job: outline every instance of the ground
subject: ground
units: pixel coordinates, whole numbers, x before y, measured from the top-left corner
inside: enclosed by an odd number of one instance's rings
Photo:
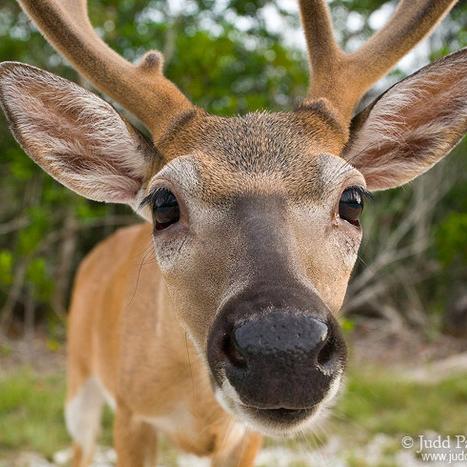
[[[440,336],[429,341],[408,336],[374,338],[375,334],[360,331],[358,337],[353,339],[350,365],[346,386],[330,420],[313,435],[304,434],[293,440],[268,440],[257,461],[257,465],[263,467],[276,467],[326,466],[337,467],[449,465],[467,466],[467,446],[461,445],[462,436],[467,437],[467,343]],[[45,467],[68,465],[69,455],[69,440],[64,427],[62,408],[64,389],[64,348],[37,336],[34,342],[0,341],[0,467]],[[160,466],[172,467],[179,466],[193,467],[207,465],[206,461],[178,453],[162,440],[160,450]],[[115,454],[111,448],[111,414],[109,410],[104,417],[104,428],[94,466],[107,467],[114,465]],[[421,453],[416,454],[420,435],[426,440]],[[427,447],[430,440],[444,442],[444,447]],[[425,457],[431,453],[438,461],[430,459],[428,465]]]

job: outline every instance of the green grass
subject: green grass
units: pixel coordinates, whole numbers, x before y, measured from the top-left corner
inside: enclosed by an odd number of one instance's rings
[[[334,411],[333,416],[324,431],[329,434],[336,434],[349,441],[349,447],[368,442],[376,433],[383,433],[394,438],[393,450],[397,449],[401,435],[408,434],[415,436],[427,430],[433,430],[443,435],[465,433],[467,406],[467,379],[465,375],[452,378],[441,383],[431,386],[407,382],[378,370],[353,371],[349,374],[347,388]],[[15,452],[29,450],[38,452],[50,458],[54,452],[70,445],[63,421],[64,378],[63,374],[39,375],[25,368],[0,380],[0,460],[12,456]],[[307,439],[300,438],[284,442],[289,446],[303,450],[310,449],[315,443]],[[104,422],[103,444],[111,444],[111,416],[107,411]],[[349,465],[366,465],[349,450]],[[174,453],[164,449],[166,456],[173,457]],[[388,447],[388,459],[391,459],[392,447]],[[267,441],[270,446],[275,441]],[[392,465],[390,461],[385,466]]]
[[[15,451],[36,451],[51,459],[52,455],[58,450],[68,446],[70,442],[65,426],[63,412],[63,405],[65,393],[65,379],[63,374],[54,374],[43,376],[33,372],[26,367],[0,381],[0,460]],[[111,444],[111,428],[112,416],[109,410],[104,410],[103,427],[101,441],[105,444]]]
[[[27,370],[22,370],[17,373],[0,380],[0,459],[3,452],[20,449],[37,451],[49,456],[59,447],[67,444],[67,436],[64,430],[63,413],[64,381],[62,375],[56,375],[42,376],[34,374]]]
[[[353,374],[349,378],[346,391],[337,408],[336,413],[340,418],[340,424],[345,428],[347,424],[369,433],[384,433],[390,435],[406,434],[415,435],[428,430],[433,430],[445,435],[464,433],[467,423],[467,379],[466,375],[457,376],[435,385],[423,385],[398,379],[393,375],[383,373],[377,369]]]

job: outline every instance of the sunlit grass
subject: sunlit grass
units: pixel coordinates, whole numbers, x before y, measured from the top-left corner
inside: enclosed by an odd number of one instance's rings
[[[355,373],[349,378],[346,391],[338,406],[336,413],[341,415],[340,423],[344,428],[347,422],[369,433],[384,433],[390,435],[404,434],[416,435],[428,430],[435,431],[445,435],[464,433],[467,421],[467,374],[451,378],[435,385],[426,385],[405,381],[397,378],[393,375],[376,370]]]
[[[414,436],[427,431],[435,431],[443,435],[465,433],[467,402],[467,379],[465,375],[452,378],[435,385],[426,385],[405,381],[389,373],[368,369],[364,371],[351,371],[348,378],[347,387],[334,411],[334,415],[324,428],[319,430],[316,437],[304,436],[281,443],[298,451],[309,451],[325,442],[329,437],[337,435],[348,442],[348,465],[365,465],[352,448],[367,442],[381,432],[394,439],[394,445],[388,447],[386,466],[392,465],[391,458],[398,447],[401,435],[408,434]],[[63,374],[40,375],[29,370],[23,369],[0,380],[0,460],[10,457],[15,451],[34,451],[42,454],[50,459],[54,452],[70,445],[63,418],[63,405],[65,386]],[[103,433],[100,443],[111,444],[111,414],[105,412]],[[167,462],[175,456],[172,450],[162,449]],[[269,439],[266,444],[270,446],[278,442]]]
[[[22,369],[14,374],[0,380],[0,458],[9,452],[17,450],[37,451],[49,458],[59,449],[69,445],[69,439],[65,429],[63,414],[63,405],[65,390],[64,374],[54,374],[42,376],[27,369]],[[104,414],[104,421],[103,440],[109,443],[111,438],[110,431],[111,417],[107,410]]]
[[[0,380],[0,455],[8,451],[20,449],[37,451],[49,456],[59,447],[67,444],[67,437],[64,427],[63,415],[64,379],[62,375],[53,375],[41,376],[26,370],[22,370],[12,375]]]

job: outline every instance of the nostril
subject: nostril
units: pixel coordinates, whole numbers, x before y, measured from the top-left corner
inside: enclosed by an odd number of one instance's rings
[[[231,363],[235,366],[239,368],[246,368],[247,364],[245,357],[241,353],[237,346],[232,333],[225,333],[223,340],[223,351],[226,356]]]
[[[320,350],[317,359],[317,361],[320,366],[324,366],[330,362],[335,352],[335,340],[332,334],[328,334],[326,341],[322,348]]]

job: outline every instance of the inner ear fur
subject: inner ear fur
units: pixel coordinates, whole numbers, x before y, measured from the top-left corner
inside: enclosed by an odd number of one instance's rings
[[[467,130],[467,49],[463,49],[425,67],[390,88],[352,120],[350,139],[343,153],[343,157],[364,174],[369,190],[379,190],[397,187],[406,183],[423,173],[448,154],[460,140]]]
[[[9,122],[11,131],[26,153],[49,174],[64,185],[87,198],[99,201],[133,204],[147,174],[147,170],[156,157],[156,152],[152,144],[135,128],[120,116],[112,106],[97,96],[73,83],[37,68],[18,63],[7,62],[0,65],[0,101]]]

